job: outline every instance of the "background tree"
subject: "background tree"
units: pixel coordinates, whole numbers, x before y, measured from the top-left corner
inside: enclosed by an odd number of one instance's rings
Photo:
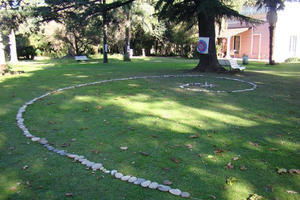
[[[256,22],[255,20],[248,17],[242,15],[228,6],[222,1],[218,0],[159,0],[156,7],[159,11],[159,16],[163,19],[167,19],[174,22],[178,24],[183,23],[188,29],[194,25],[198,24],[198,31],[199,37],[208,37],[210,38],[208,54],[199,54],[199,63],[194,70],[197,71],[209,71],[213,72],[222,70],[222,67],[218,63],[216,52],[215,37],[215,22],[220,22],[223,17],[229,18],[233,17],[250,22]]]
[[[10,63],[14,63],[18,62],[17,50],[17,46],[16,41],[15,32],[19,30],[20,25],[27,22],[31,13],[33,7],[37,7],[38,5],[39,4],[43,2],[43,0],[2,0],[0,7],[0,25],[2,34],[5,33],[9,35]]]
[[[109,21],[109,14],[112,10],[130,3],[135,0],[119,0],[113,1],[111,0],[107,2],[106,0],[71,0],[67,1],[61,0],[45,0],[46,6],[41,7],[35,10],[37,14],[43,17],[44,21],[49,21],[54,20],[58,22],[64,22],[66,16],[75,15],[84,19],[96,18],[100,20],[99,18],[101,15],[102,19],[103,43],[103,64],[108,62],[107,54],[108,50],[107,39],[107,25]]]
[[[267,20],[269,24],[269,63],[270,65],[274,65],[275,63],[273,59],[274,40],[274,34],[276,26],[277,20],[277,11],[284,9],[284,0],[257,0],[256,6],[257,4],[259,10],[260,8],[266,7],[268,11],[267,14]]]

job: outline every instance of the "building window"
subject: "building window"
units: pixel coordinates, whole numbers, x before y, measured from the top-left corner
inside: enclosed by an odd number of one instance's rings
[[[290,36],[289,51],[289,52],[292,56],[296,56],[297,50],[297,36]]]
[[[240,48],[240,36],[234,36],[234,47],[235,53],[239,54]]]

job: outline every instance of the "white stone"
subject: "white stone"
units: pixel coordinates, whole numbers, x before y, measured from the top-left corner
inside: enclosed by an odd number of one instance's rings
[[[169,192],[174,195],[179,196],[181,194],[181,190],[177,189],[170,189]]]
[[[143,179],[144,178],[137,178],[137,180],[133,183],[136,185],[138,185],[147,180]]]
[[[158,188],[158,190],[165,192],[169,192],[167,191],[171,190],[171,187],[163,185],[159,185]]]
[[[97,163],[93,165],[92,168],[94,171],[99,169],[103,166],[102,165],[101,163]]]
[[[149,188],[153,189],[157,189],[158,185],[158,183],[156,182],[152,182],[149,186]]]
[[[47,144],[49,142],[44,138],[42,138],[38,141],[42,144]]]
[[[128,176],[124,176],[120,179],[123,181],[128,181],[129,180],[131,176],[127,175]]]
[[[186,192],[182,192],[181,195],[181,197],[186,198],[190,198],[190,193]]]
[[[72,154],[68,154],[67,157],[72,158],[74,158],[79,155]]]
[[[141,185],[143,187],[148,187],[151,183],[151,181],[149,180],[142,182]]]
[[[114,176],[117,172],[117,170],[112,170],[111,172],[111,176],[112,174]]]
[[[135,177],[130,177],[128,180],[129,183],[132,183],[136,181],[138,179]]]
[[[85,165],[88,167],[92,167],[95,163],[93,162],[89,162]]]
[[[123,175],[122,173],[117,173],[116,172],[115,177],[119,179],[124,176]]]
[[[41,139],[38,137],[33,137],[31,140],[34,142],[38,141],[39,140]]]

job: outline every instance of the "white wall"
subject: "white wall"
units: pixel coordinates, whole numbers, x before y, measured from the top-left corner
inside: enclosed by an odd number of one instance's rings
[[[285,8],[284,10],[279,12],[278,15],[278,19],[275,33],[274,60],[277,62],[284,62],[284,60],[290,57],[299,57],[300,59],[300,2],[285,2]],[[296,54],[290,52],[290,40],[291,36],[296,36],[297,38],[297,42],[296,46],[297,46]]]

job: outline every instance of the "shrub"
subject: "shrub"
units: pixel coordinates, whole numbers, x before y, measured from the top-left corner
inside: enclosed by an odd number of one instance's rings
[[[284,61],[287,63],[300,63],[300,58],[294,57],[292,57],[287,59]]]

